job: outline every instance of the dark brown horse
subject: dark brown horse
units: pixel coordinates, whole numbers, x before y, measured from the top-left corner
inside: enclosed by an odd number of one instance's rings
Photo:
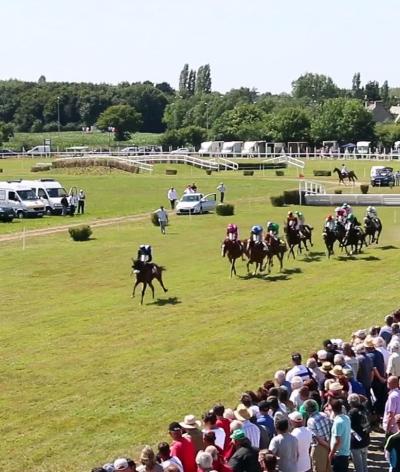
[[[302,242],[306,250],[308,251],[308,249],[305,237],[300,235],[300,232],[292,225],[286,224],[284,230],[288,247],[289,247],[288,260],[291,254],[292,254],[294,260],[295,258],[294,248],[298,245],[298,251],[301,255],[302,249]]]
[[[236,270],[235,264],[237,259],[243,256],[245,246],[247,242],[245,241],[242,242],[238,240],[225,239],[222,244],[221,251],[223,257],[227,256],[231,265],[230,274],[231,279],[233,274],[237,275]]]
[[[159,282],[165,293],[168,291],[165,287],[162,280],[162,272],[166,270],[164,267],[157,265],[153,263],[144,263],[139,260],[133,260],[132,270],[136,277],[136,281],[134,285],[132,294],[132,298],[134,298],[136,288],[141,282],[143,285],[141,296],[141,304],[143,304],[144,295],[146,290],[148,284],[151,288],[153,300],[154,298],[154,287],[152,282],[155,278]]]
[[[267,246],[267,265],[268,273],[270,273],[273,266],[273,258],[275,255],[278,259],[280,264],[280,273],[283,269],[283,262],[284,254],[287,250],[287,246],[285,242],[281,240],[276,239],[268,234],[265,239]]]
[[[365,234],[368,239],[369,244],[375,243],[378,244],[380,235],[382,230],[382,225],[381,220],[377,217],[373,218],[365,217],[364,220],[364,226]]]
[[[341,170],[337,168],[334,168],[333,171],[337,173],[339,181],[339,184],[343,183],[345,186],[345,179],[347,179],[349,183],[355,184],[355,181],[358,180],[358,179],[354,171],[349,170],[346,174],[342,174]]]
[[[250,240],[245,243],[246,244],[245,249],[245,253],[248,258],[247,267],[248,273],[250,273],[250,264],[255,264],[255,269],[252,275],[256,275],[258,270],[261,272],[263,272],[265,268],[264,264],[264,260],[267,255],[268,250],[266,244],[262,242],[255,242]]]

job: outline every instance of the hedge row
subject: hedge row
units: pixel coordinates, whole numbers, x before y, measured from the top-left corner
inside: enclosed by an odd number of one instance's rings
[[[313,175],[315,176],[319,176],[330,177],[332,175],[331,171],[321,170],[313,170]]]
[[[136,174],[139,173],[139,168],[134,165],[127,162],[123,162],[112,158],[108,159],[81,158],[80,158],[78,159],[59,159],[52,162],[53,168],[73,168],[92,167],[96,166],[103,167],[108,167],[117,169]]]
[[[300,203],[299,191],[296,189],[292,189],[294,190],[290,190],[284,191],[282,195],[272,196],[270,197],[271,203],[274,207],[275,206],[294,205],[299,205]]]

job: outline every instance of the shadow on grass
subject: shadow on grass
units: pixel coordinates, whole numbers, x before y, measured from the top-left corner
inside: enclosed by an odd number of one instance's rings
[[[300,268],[284,268],[282,272],[284,274],[295,274],[302,273],[302,269]]]
[[[182,303],[177,297],[169,297],[164,299],[156,298],[158,299],[150,303],[147,303],[147,305],[155,305],[159,306],[172,305],[176,305]]]
[[[399,249],[399,248],[393,245],[385,245],[387,246],[376,247],[376,249],[383,250],[383,251],[388,250]]]
[[[263,278],[267,281],[274,282],[278,281],[289,280],[290,278],[285,274],[280,274],[276,275],[268,275]]]
[[[365,261],[377,261],[382,260],[378,257],[374,256],[370,255],[370,256],[361,257],[358,259]]]
[[[239,275],[238,277],[243,280],[258,279],[266,281],[270,281],[273,282],[283,280],[289,280],[289,277],[285,274],[269,275],[265,272],[266,273],[259,273],[255,275],[251,274],[246,274],[245,276],[241,276]]]
[[[316,262],[321,261],[321,256],[325,256],[325,253],[323,252],[319,252],[311,251],[307,253],[306,253],[303,258],[302,261],[305,262]]]

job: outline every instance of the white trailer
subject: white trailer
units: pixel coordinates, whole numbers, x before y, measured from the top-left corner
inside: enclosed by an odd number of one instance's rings
[[[226,156],[236,156],[241,155],[242,150],[243,146],[243,141],[233,141],[231,142],[225,142],[223,146],[221,151],[221,155]]]
[[[241,155],[244,157],[252,157],[266,154],[266,142],[264,141],[245,141],[243,147],[243,151],[242,149]]]
[[[370,152],[370,146],[371,142],[367,141],[360,141],[356,143],[356,150],[357,154],[363,154],[363,155],[371,153]]]
[[[200,148],[198,152],[199,155],[205,155],[216,154],[220,153],[225,142],[221,141],[208,141],[206,142],[202,142]]]
[[[62,214],[62,209],[61,200],[63,197],[68,195],[65,189],[59,182],[54,179],[50,178],[44,178],[37,180],[25,180],[21,181],[21,183],[32,189],[37,197],[37,198],[41,199],[45,206],[45,210],[47,215],[56,214]]]

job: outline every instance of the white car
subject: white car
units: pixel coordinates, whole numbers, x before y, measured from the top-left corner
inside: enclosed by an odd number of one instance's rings
[[[199,214],[215,210],[217,202],[216,193],[205,195],[198,193],[189,193],[183,195],[176,205],[176,214]]]
[[[178,148],[178,149],[171,151],[170,154],[177,154],[179,155],[184,154],[182,155],[188,154],[192,152],[189,148]]]

